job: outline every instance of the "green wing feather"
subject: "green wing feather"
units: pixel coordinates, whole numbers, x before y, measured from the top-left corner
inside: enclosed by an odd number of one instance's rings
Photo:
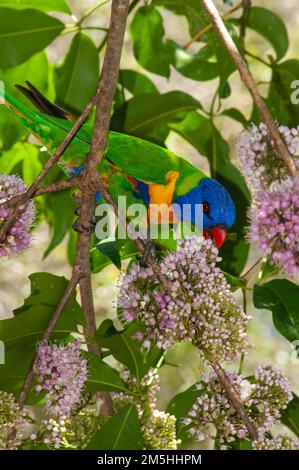
[[[139,180],[147,182],[165,184],[165,174],[171,170],[180,172],[180,177],[176,186],[176,195],[184,194],[197,185],[202,178],[207,177],[204,173],[176,154],[162,147],[136,137],[110,131],[106,158],[125,173]],[[0,99],[8,108],[12,110],[29,130],[40,139],[47,148],[52,152],[57,148],[73,125],[71,121],[32,111],[7,93]],[[83,164],[91,142],[92,128],[88,125],[83,125],[61,158],[60,165],[66,173],[68,166]]]

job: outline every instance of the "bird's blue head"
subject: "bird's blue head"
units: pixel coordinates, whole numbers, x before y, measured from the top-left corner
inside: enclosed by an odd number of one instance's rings
[[[175,202],[181,206],[184,204],[189,204],[193,206],[196,204],[203,204],[203,235],[207,238],[212,238],[214,241],[216,246],[220,247],[225,240],[227,231],[235,222],[236,213],[234,204],[228,192],[223,185],[211,178],[203,178],[197,186],[186,194],[177,198]],[[195,223],[195,213],[191,209],[190,216],[191,221]]]

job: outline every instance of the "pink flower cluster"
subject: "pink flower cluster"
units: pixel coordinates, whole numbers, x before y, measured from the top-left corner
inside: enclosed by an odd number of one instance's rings
[[[260,192],[256,202],[249,211],[249,215],[251,222],[248,235],[251,240],[257,243],[262,251],[271,258],[272,262],[285,272],[294,274],[299,272],[299,177],[288,179],[280,183],[274,184],[272,189],[265,189]]]
[[[24,211],[16,220],[8,232],[4,240],[0,240],[0,257],[14,253],[18,253],[29,247],[31,240],[30,228],[32,225],[34,218],[34,205],[32,201],[30,201]],[[4,222],[12,213],[14,209],[8,206],[7,202],[14,196],[21,194],[26,190],[26,186],[21,178],[15,175],[8,175],[2,174],[0,177],[0,224]]]
[[[253,192],[253,203],[249,213],[251,225],[248,232],[249,239],[257,243],[259,247],[278,268],[289,274],[295,274],[299,272],[299,177],[291,178],[283,161],[278,154],[270,137],[268,129],[262,122],[258,127],[252,126],[251,130],[243,135],[240,141],[239,152],[241,168],[246,179]],[[294,159],[295,165],[299,168],[299,160],[297,154],[299,143],[299,127],[291,129],[285,126],[279,126],[278,128]]]
[[[88,373],[87,362],[80,354],[80,345],[79,341],[75,341],[68,345],[44,344],[39,345],[37,352],[38,356],[35,371],[37,375],[38,385],[35,387],[37,392],[45,391],[46,404],[44,409],[53,417],[64,418],[69,416],[76,407],[80,404],[82,391],[86,382]]]
[[[204,376],[196,388],[201,392],[184,421],[189,433],[197,440],[202,440],[213,437],[224,447],[238,438],[242,439],[248,437],[248,432],[246,428],[231,403],[216,374],[212,372],[208,377]],[[281,412],[292,398],[289,383],[280,370],[276,370],[267,365],[258,367],[255,372],[254,379],[249,381],[236,373],[225,372],[232,386],[238,394],[248,417],[256,427],[261,439],[280,418]]]
[[[239,156],[241,169],[249,185],[254,192],[270,187],[273,182],[278,182],[284,180],[288,175],[287,169],[283,161],[278,154],[270,137],[268,129],[264,123],[260,123],[258,126],[252,125],[251,129],[243,134],[239,143]],[[299,127],[290,129],[285,126],[279,126],[278,129],[280,133],[287,145],[292,156],[296,156],[299,144]],[[294,160],[299,169],[299,161],[296,157]]]
[[[178,251],[167,254],[163,260],[159,262],[159,268],[161,272],[168,280],[171,287],[168,293],[164,293],[151,268],[145,268],[135,265],[124,277],[120,291],[119,302],[124,320],[130,322],[138,318],[145,326],[146,333],[140,332],[136,334],[136,339],[143,341],[143,347],[149,349],[153,341],[157,343],[158,348],[167,349],[179,341],[191,342],[201,350],[205,357],[220,361],[231,360],[239,353],[244,352],[247,346],[246,325],[250,317],[246,316],[235,300],[226,279],[216,264],[220,260],[218,253],[211,240],[206,240],[202,237],[192,236],[178,242]]]

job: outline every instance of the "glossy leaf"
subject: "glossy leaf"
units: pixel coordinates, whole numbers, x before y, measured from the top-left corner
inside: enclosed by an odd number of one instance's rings
[[[104,254],[104,253],[97,249],[97,244],[91,251],[91,267],[93,274],[102,271],[106,267],[112,263],[111,258]],[[118,247],[120,259],[124,260],[130,258],[138,253],[138,249],[135,244],[132,240],[128,240],[120,247]]]
[[[153,0],[153,6],[163,6],[178,15],[184,15],[188,21],[190,33],[192,37],[208,25],[210,24],[210,19],[202,3],[197,0],[190,0],[186,1],[180,0]],[[216,60],[217,69],[220,80],[219,85],[219,93],[222,94],[228,78],[235,69],[235,66],[230,57],[225,47],[215,31],[212,29],[199,39],[202,41],[206,41],[212,50],[212,54]],[[231,23],[227,20],[226,25],[234,41],[237,42],[237,36],[234,28]],[[207,60],[207,70],[212,69]],[[201,74],[205,74],[203,70]]]
[[[139,450],[143,449],[143,441],[140,424],[137,412],[134,404],[128,404],[122,408],[103,425],[94,435],[86,448],[88,450],[105,450],[109,449],[109,451],[118,450]]]
[[[176,69],[178,71],[183,75],[193,80],[206,81],[216,78],[219,74],[219,69],[218,64],[214,61],[213,51],[210,45],[205,46],[193,55],[173,42],[169,42],[172,52],[172,63]]]
[[[192,439],[188,432],[188,426],[183,425],[183,419],[187,417],[188,413],[191,409],[197,398],[203,392],[197,390],[195,384],[194,384],[184,391],[178,394],[171,400],[167,406],[166,411],[176,417],[177,438],[181,439],[183,443]]]
[[[136,322],[132,323],[128,328],[122,331],[118,331],[115,329],[111,320],[105,320],[100,326],[97,332],[96,338],[100,347],[107,348],[119,362],[126,365],[135,377],[139,383],[150,367],[155,366],[163,353],[154,347],[153,346],[149,352],[145,352],[141,350],[142,343],[132,338],[137,331],[142,331],[142,325],[140,325]]]
[[[279,16],[272,11],[265,8],[259,7],[252,7],[250,9],[248,21],[248,26],[260,34],[270,42],[276,52],[277,60],[281,59],[287,52],[289,43],[288,38],[287,30],[284,23]]]
[[[273,315],[273,322],[275,327],[285,338],[291,342],[299,340],[299,305],[298,301],[299,295],[299,286],[285,279],[277,279],[261,285],[255,285],[253,299],[255,307],[259,309],[267,309],[271,311]]]
[[[56,247],[57,247],[71,228],[75,218],[75,212],[76,206],[72,197],[71,192],[73,190],[67,190],[46,194],[44,197],[44,214],[46,219],[50,226],[52,238],[48,247],[44,254],[45,258]],[[47,184],[63,179],[63,175],[57,166],[52,169],[51,173],[45,181]]]
[[[200,103],[192,97],[186,93],[174,91],[161,95],[150,93],[138,95],[131,99],[127,104],[125,123],[125,131],[128,133],[141,136],[154,129],[175,120],[177,114],[186,111],[190,111],[201,108]]]
[[[159,11],[150,6],[145,6],[138,9],[131,24],[131,33],[133,40],[134,53],[136,58],[140,65],[149,71],[163,76],[168,77],[170,73],[170,60],[171,56],[167,46],[163,41],[164,33],[163,21]]]
[[[279,122],[294,128],[297,124],[299,117],[299,95],[298,91],[299,87],[298,77],[299,71],[299,60],[292,59],[278,64],[273,64],[272,76],[268,95],[266,100],[272,115]]]
[[[42,0],[44,1],[36,0],[14,0],[16,1],[8,0],[0,0],[0,7],[8,7],[21,10],[26,9],[37,9],[46,12],[61,12],[71,14],[71,11],[66,1],[64,0]]]
[[[19,393],[31,362],[34,356],[37,342],[41,339],[44,332],[63,293],[67,287],[68,281],[63,277],[56,276],[48,273],[36,273],[29,276],[31,284],[31,293],[29,297],[25,299],[24,304],[14,311],[14,317],[0,321],[0,339],[5,343],[5,364],[0,366],[0,389]],[[72,332],[76,332],[78,324],[85,324],[85,319],[83,313],[73,294],[71,298],[55,328],[52,337],[53,340],[58,339],[62,340],[68,337]]]
[[[39,148],[36,146],[27,142],[22,143],[18,142],[10,149],[2,153],[0,160],[0,173],[8,173],[6,174],[14,173],[14,170],[17,166],[19,170],[17,173],[22,175],[27,184],[31,184],[34,180],[41,169],[42,168],[41,163],[39,160]]]
[[[298,396],[294,394],[292,399],[289,403],[286,409],[282,411],[282,417],[281,422],[285,425],[299,437],[299,398]]]
[[[40,52],[19,66],[5,70],[0,70],[0,79],[4,84],[6,92],[7,91],[24,103],[30,108],[30,102],[22,96],[15,87],[15,84],[22,84],[26,80],[32,80],[35,86],[43,93],[47,94],[48,88],[49,72],[49,66],[47,57],[45,52]],[[16,142],[28,133],[28,132],[24,125],[8,110],[4,106],[0,106],[0,140],[2,149],[5,150],[11,147]]]
[[[135,95],[147,93],[160,93],[156,87],[152,81],[145,75],[140,73],[133,70],[126,69],[122,69],[119,73],[119,83],[126,89],[135,96]]]
[[[121,392],[127,393],[127,391],[124,383],[120,377],[118,372],[105,362],[97,356],[88,352],[83,353],[88,361],[88,380],[86,384],[86,388],[89,393],[93,394],[100,390],[104,391]]]
[[[0,7],[0,47],[1,51],[0,58],[0,68],[7,68],[14,67],[30,58],[33,55],[42,50],[46,47],[61,33],[64,28],[64,24],[59,20],[37,10],[17,10],[10,8]]]
[[[76,113],[81,112],[95,92],[99,77],[99,58],[96,46],[91,37],[79,31],[75,36],[72,41],[70,48],[61,64],[56,67],[55,76],[56,101],[59,106],[66,108]]]
[[[120,253],[119,253],[116,240],[112,238],[108,239],[106,239],[101,241],[96,245],[96,249],[106,257],[119,269],[121,268],[121,262]]]
[[[231,118],[243,125],[245,129],[248,125],[248,122],[244,115],[243,115],[241,111],[236,108],[227,108],[229,109],[225,109],[221,114],[223,115]]]

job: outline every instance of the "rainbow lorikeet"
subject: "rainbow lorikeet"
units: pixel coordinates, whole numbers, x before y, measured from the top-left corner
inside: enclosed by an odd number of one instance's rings
[[[235,206],[228,192],[222,185],[193,166],[183,158],[164,148],[152,143],[133,136],[110,131],[107,150],[104,159],[99,165],[98,170],[106,180],[113,196],[122,195],[130,195],[140,199],[150,208],[152,204],[161,204],[165,203],[169,206],[174,203],[181,207],[186,204],[190,204],[191,210],[185,215],[191,222],[195,222],[195,214],[193,208],[199,204],[203,204],[203,233],[206,238],[212,238],[216,246],[220,247],[225,240],[227,231],[233,224],[235,220]],[[39,113],[32,111],[7,93],[0,97],[3,104],[13,111],[28,129],[52,152],[56,149],[73,125],[74,118],[71,114],[48,101],[30,82],[26,82],[29,88],[17,85],[18,89],[30,99],[40,111]],[[91,125],[84,124],[61,157],[58,164],[69,177],[73,177],[84,170],[84,162],[89,149],[92,133]]]

